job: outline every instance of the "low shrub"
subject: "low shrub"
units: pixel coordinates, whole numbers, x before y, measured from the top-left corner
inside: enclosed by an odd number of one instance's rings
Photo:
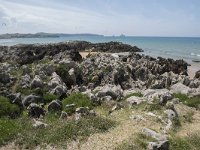
[[[43,94],[45,95],[43,96],[45,101],[45,103],[50,103],[50,102],[59,98],[59,96],[49,93],[45,93],[47,94]]]
[[[63,108],[66,112],[70,114],[74,113],[76,108],[81,107],[89,107],[89,109],[93,108],[93,104],[91,100],[90,100],[88,96],[81,93],[74,93],[72,94],[61,102],[63,102]],[[75,107],[70,108],[66,108],[65,106],[70,104],[75,104]]]
[[[177,93],[179,94],[174,94],[174,97],[178,98],[180,101],[181,102],[186,105],[190,107],[193,107],[197,109],[200,109],[200,97],[198,96],[197,96],[190,98],[186,95],[185,94]]]
[[[29,95],[34,92],[29,88],[23,88],[19,86],[16,87],[16,92],[18,93],[22,93],[24,95]]]
[[[13,118],[14,118],[20,114],[20,110],[19,106],[15,104],[11,104],[9,100],[9,99],[6,98],[2,96],[0,96],[0,117],[7,116]]]
[[[56,72],[62,79],[67,77],[68,75],[69,77],[68,70],[69,72],[69,67],[63,64],[59,64],[56,68]]]

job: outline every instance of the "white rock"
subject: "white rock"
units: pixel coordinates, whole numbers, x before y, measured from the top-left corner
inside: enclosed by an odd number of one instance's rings
[[[181,83],[176,83],[178,84],[175,84],[171,86],[171,90],[169,90],[173,93],[180,93],[188,95],[191,93],[192,93],[193,90],[190,88],[186,86]]]
[[[45,128],[49,125],[47,124],[42,122],[34,119],[34,122],[33,127],[38,128]]]
[[[43,85],[43,83],[40,77],[41,76],[36,75],[32,81],[31,83],[31,87],[35,88],[39,88],[37,87],[41,88]]]
[[[142,97],[130,96],[132,97],[127,98],[126,101],[132,106],[133,105],[137,105],[145,101],[147,101],[146,98]]]
[[[156,132],[152,130],[147,128],[143,128],[143,132],[144,134],[153,138],[159,141],[162,141],[167,140],[167,135],[161,134]]]
[[[55,72],[51,74],[53,75],[52,76],[50,82],[49,81],[48,86],[51,86],[49,87],[54,88],[59,85],[64,84],[61,79],[59,75],[55,74],[57,73]]]

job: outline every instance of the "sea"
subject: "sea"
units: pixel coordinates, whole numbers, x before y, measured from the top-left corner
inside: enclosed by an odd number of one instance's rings
[[[22,38],[4,39],[0,39],[0,45],[9,46],[19,44],[28,44],[41,43],[45,44],[50,43],[54,43],[72,41],[78,40],[85,41],[93,42],[97,43],[102,42],[116,41],[121,42],[132,45],[132,46],[136,46],[142,49],[144,54],[156,57],[160,56],[166,58],[180,59],[184,59],[186,61],[191,64],[195,64],[200,70],[200,38],[198,37],[148,37],[126,36],[92,36],[88,35],[86,36],[82,35],[76,36],[72,35],[74,36],[66,36],[51,38]]]

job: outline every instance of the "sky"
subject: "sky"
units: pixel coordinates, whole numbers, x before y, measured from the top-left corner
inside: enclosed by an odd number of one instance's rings
[[[34,33],[38,32],[61,33],[89,33],[107,35],[118,35],[123,34],[131,36],[167,36],[200,37],[200,0],[0,0],[0,34],[9,33]]]

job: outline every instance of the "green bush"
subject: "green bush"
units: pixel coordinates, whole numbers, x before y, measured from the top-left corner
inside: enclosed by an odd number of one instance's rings
[[[69,67],[65,66],[67,65],[61,64],[56,67],[56,72],[62,79],[67,77],[68,75]]]
[[[90,109],[93,108],[93,104],[91,100],[90,100],[88,96],[81,93],[74,93],[70,95],[70,96],[63,100],[63,108],[66,112],[70,114],[74,113],[76,108],[81,107],[89,107]],[[66,108],[65,106],[70,104],[75,104],[75,107],[71,108]]]
[[[59,98],[59,96],[49,93],[46,93],[44,96],[45,103],[50,103],[50,102]]]
[[[186,95],[185,94],[177,93],[179,94],[174,94],[174,97],[178,98],[182,103],[190,107],[195,107],[196,109],[200,109],[200,97],[198,96],[197,96],[190,98]]]
[[[11,117],[12,118],[13,118],[20,114],[20,110],[19,106],[15,104],[11,104],[8,99],[2,96],[0,96],[0,117],[7,116]]]
[[[19,86],[16,87],[16,92],[21,93],[24,95],[30,95],[33,91],[29,88],[23,88]]]

